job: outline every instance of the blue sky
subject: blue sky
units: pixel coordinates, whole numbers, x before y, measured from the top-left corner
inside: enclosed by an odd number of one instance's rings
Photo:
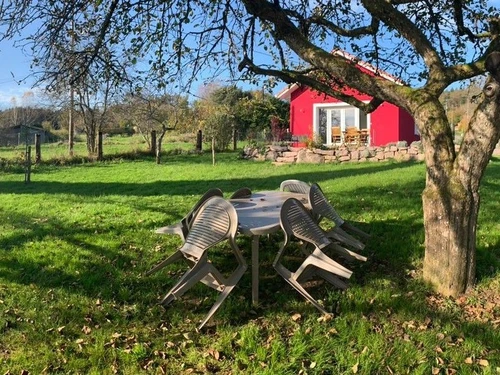
[[[23,94],[28,91],[34,91],[35,97],[39,97],[36,93],[38,89],[33,89],[34,77],[29,77],[30,69],[30,58],[26,56],[20,48],[14,48],[11,41],[0,41],[0,109],[4,109],[12,106],[12,99],[15,98],[19,105]],[[492,6],[500,7],[500,0],[488,0],[487,3]],[[245,89],[256,89],[259,87],[244,87],[241,83],[239,86]],[[284,86],[279,85],[278,89]],[[43,100],[40,96],[38,99]]]
[[[18,101],[26,91],[30,91],[32,86],[33,80],[29,80],[29,82],[18,84],[18,82],[29,74],[30,68],[30,59],[24,55],[21,49],[13,47],[11,42],[4,41],[0,43],[0,109],[11,106],[11,98],[16,97]]]

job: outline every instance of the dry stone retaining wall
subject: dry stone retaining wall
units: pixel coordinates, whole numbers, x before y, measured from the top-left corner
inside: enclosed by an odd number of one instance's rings
[[[281,146],[269,145],[262,149],[246,146],[243,152],[243,157],[248,159],[261,160],[269,160],[277,165],[293,163],[334,163],[357,162],[371,161],[375,162],[387,160],[396,160],[403,161],[414,160],[423,161],[424,157],[421,142],[414,142],[409,146],[404,142],[397,142],[381,147],[372,147],[368,146],[356,147],[343,145],[335,148],[327,149],[311,148],[313,149],[288,146]]]

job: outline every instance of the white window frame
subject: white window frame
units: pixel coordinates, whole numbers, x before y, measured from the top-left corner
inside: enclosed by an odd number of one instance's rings
[[[343,102],[339,102],[337,103],[317,103],[313,104],[313,136],[319,132],[319,110],[323,108],[333,108],[337,107],[348,108],[355,108],[355,125],[359,130],[360,109],[347,103]],[[332,140],[331,127],[327,126],[326,142],[325,146],[332,146]],[[345,132],[345,113],[343,110],[341,113],[341,130]],[[366,114],[367,118],[367,129],[369,130],[371,127],[371,113]],[[369,101],[362,101],[365,103],[369,103]]]

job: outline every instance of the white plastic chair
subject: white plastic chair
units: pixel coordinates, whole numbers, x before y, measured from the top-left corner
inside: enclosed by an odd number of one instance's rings
[[[322,250],[332,244],[301,202],[294,198],[289,198],[283,204],[280,214],[280,221],[282,229],[285,235],[285,239],[273,263],[274,267],[281,276],[307,300],[311,302],[316,308],[325,314],[328,314],[324,308],[305,290],[301,283],[316,275],[321,277],[333,285],[341,289],[347,288],[347,284],[339,278],[344,278],[349,279],[352,274],[352,272],[326,255]],[[300,266],[294,272],[284,266],[283,261],[285,251],[294,237],[315,247],[306,257]]]
[[[296,193],[308,194],[310,189],[310,185],[307,183],[303,181],[291,179],[290,180],[286,180],[280,183],[280,191],[284,191]]]
[[[172,255],[150,271],[151,273],[182,258],[186,259],[191,266],[160,302],[165,308],[174,300],[179,298],[197,282],[202,282],[221,293],[209,312],[197,328],[201,329],[217,310],[235,286],[245,272],[247,265],[235,241],[238,225],[237,215],[233,206],[227,201],[220,197],[212,197],[200,206],[194,217],[184,244]],[[237,266],[229,276],[225,277],[208,259],[210,248],[224,240],[227,240],[236,259]]]
[[[170,225],[159,228],[156,231],[156,233],[161,234],[170,234],[179,235],[184,242],[187,235],[192,222],[194,216],[197,211],[204,202],[208,199],[214,196],[222,197],[223,193],[220,189],[216,188],[212,188],[205,192],[195,205],[191,209],[184,217],[180,222]]]

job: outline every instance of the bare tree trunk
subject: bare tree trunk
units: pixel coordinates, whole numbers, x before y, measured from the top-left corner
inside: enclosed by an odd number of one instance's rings
[[[164,130],[160,135],[157,140],[156,149],[156,164],[161,164],[161,158],[162,144],[164,136],[166,132]]]
[[[423,197],[424,223],[425,229],[425,254],[423,270],[424,279],[434,285],[441,294],[455,296],[465,292],[475,284],[476,256],[476,228],[479,206],[479,195],[477,191],[450,188],[439,191],[434,188],[426,188]]]
[[[483,89],[482,101],[478,106],[465,133],[461,147],[456,157],[452,137],[445,113],[437,103],[429,99],[417,112],[416,121],[434,122],[422,134],[427,166],[426,187],[423,194],[423,202],[425,237],[425,254],[423,271],[424,279],[434,285],[437,291],[445,295],[455,296],[465,292],[475,284],[476,258],[476,229],[480,202],[479,185],[500,135],[500,127],[497,119],[500,119],[500,84],[490,79]]]
[[[96,153],[96,132],[95,127],[91,126],[87,128],[87,148],[89,155],[95,155]]]
[[[156,130],[152,130],[150,136],[151,140],[150,147],[150,151],[152,155],[157,155],[157,143]]]
[[[103,159],[103,135],[101,131],[98,132],[97,147],[97,160],[102,161]]]

